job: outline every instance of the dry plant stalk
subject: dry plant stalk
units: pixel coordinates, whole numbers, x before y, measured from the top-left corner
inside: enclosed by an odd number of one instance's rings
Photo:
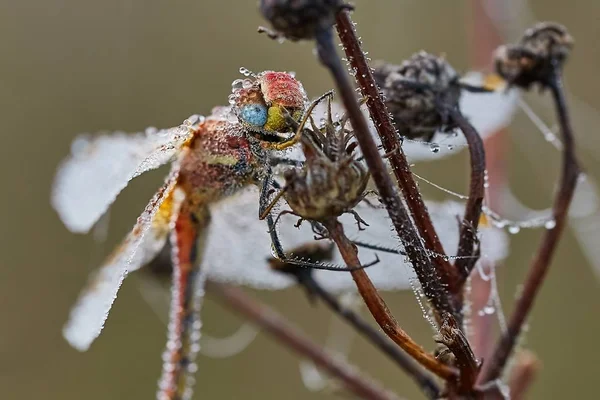
[[[244,293],[241,289],[224,284],[209,282],[208,289],[219,296],[236,311],[241,313],[247,318],[257,324],[267,332],[271,334],[279,341],[302,356],[311,360],[329,373],[337,377],[355,394],[360,397],[377,400],[392,400],[399,398],[376,384],[372,380],[363,378],[356,369],[343,362],[338,361],[326,353],[320,346],[316,345],[283,317],[267,306],[256,301]]]
[[[349,14],[351,7],[338,0],[306,1],[263,0],[260,9],[278,32],[268,32],[271,37],[286,37],[293,40],[316,39],[319,59],[329,70],[336,84],[367,166],[400,239],[441,325],[437,341],[444,344],[455,358],[447,363],[430,355],[403,331],[361,266],[356,247],[345,235],[337,215],[323,215],[315,220],[338,247],[371,314],[386,334],[412,358],[444,380],[447,385],[442,395],[448,398],[497,398],[499,391],[488,389],[503,371],[545,276],[562,231],[579,173],[579,167],[575,156],[572,130],[561,78],[562,66],[572,45],[572,39],[561,25],[541,23],[526,33],[520,44],[501,48],[496,55],[498,73],[511,85],[527,89],[535,84],[550,91],[555,102],[564,145],[562,176],[554,204],[555,226],[545,232],[525,282],[523,292],[510,319],[508,331],[502,336],[491,356],[481,365],[475,358],[461,326],[462,287],[475,263],[463,257],[453,265],[443,258],[444,262],[432,261],[426,249],[443,255],[444,251],[413,179],[402,150],[400,141],[362,50]],[[476,235],[483,197],[483,176],[485,169],[485,156],[479,135],[454,106],[435,102],[435,110],[446,119],[444,123],[461,128],[467,139],[471,157],[470,193],[460,234],[458,255],[478,257]],[[282,321],[248,303],[239,292],[220,285],[219,290],[234,307],[265,327],[292,348],[309,357],[342,380],[348,387],[366,398],[386,398],[382,391],[357,375],[350,373],[334,363],[290,330],[280,329]],[[332,29],[334,23],[362,92],[401,190],[412,215],[411,219],[390,179],[384,162],[370,134],[351,85],[334,48]],[[513,371],[511,384],[516,396],[521,396],[530,382],[538,364],[529,360]],[[325,291],[318,295],[338,313],[347,313]],[[361,330],[357,317],[346,317],[356,329]],[[423,387],[430,399],[440,394]]]

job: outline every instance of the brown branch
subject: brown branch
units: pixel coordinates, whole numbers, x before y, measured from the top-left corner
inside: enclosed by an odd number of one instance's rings
[[[484,193],[485,170],[486,166],[484,144],[478,132],[462,114],[461,112],[455,109],[451,109],[447,111],[452,119],[462,131],[467,141],[470,155],[470,166],[471,170],[470,175],[469,194],[461,227],[458,249],[457,253],[458,257],[455,264],[460,277],[454,293],[458,295],[476,262],[478,258],[467,258],[470,256],[475,256],[476,252],[474,248],[477,240],[477,232],[485,191]]]
[[[552,79],[549,80],[548,85],[555,103],[563,142],[563,154],[562,169],[559,188],[554,200],[553,213],[555,224],[554,228],[545,230],[541,243],[531,264],[523,288],[522,293],[517,302],[508,324],[508,328],[501,338],[488,361],[484,365],[479,381],[481,383],[489,382],[499,377],[515,345],[524,324],[533,306],[535,299],[548,270],[552,258],[565,225],[569,206],[575,190],[580,170],[576,159],[573,133],[569,114],[566,102],[560,69],[555,66]]]
[[[296,328],[289,324],[286,319],[267,306],[258,302],[247,295],[239,288],[215,282],[210,282],[206,285],[210,291],[218,295],[232,308],[271,334],[283,344],[302,356],[311,360],[317,365],[342,381],[348,389],[361,398],[384,400],[398,399],[395,395],[382,388],[374,382],[361,376],[354,368],[333,358],[319,346],[315,344]]]
[[[517,359],[510,376],[508,384],[510,389],[511,400],[524,400],[527,392],[531,386],[540,368],[540,363],[536,356],[531,352],[526,350],[521,352],[517,355]]]
[[[416,272],[418,278],[429,301],[433,306],[438,315],[443,312],[459,316],[453,300],[446,289],[448,282],[441,280],[436,268],[427,254],[420,238],[390,178],[386,167],[380,155],[374,140],[370,133],[366,120],[360,109],[356,99],[355,94],[344,67],[337,55],[331,31],[327,30],[319,32],[316,36],[318,53],[321,61],[330,71],[336,83],[353,127],[356,138],[378,191],[381,199],[387,210],[396,231]],[[347,10],[343,9],[337,13],[338,31],[344,45],[358,44]],[[360,50],[356,56],[364,59],[364,54]],[[421,213],[427,213],[426,209],[422,208]],[[399,145],[395,150],[400,151]]]
[[[358,290],[369,310],[379,325],[388,336],[392,340],[417,361],[426,368],[437,375],[447,380],[454,380],[457,376],[457,370],[444,364],[428,353],[419,345],[401,328],[368,276],[363,269],[358,269],[350,272],[357,286]],[[351,268],[360,266],[357,250],[355,246],[344,234],[343,226],[335,219],[331,219],[323,223],[329,233],[329,237],[335,242],[346,264]]]
[[[440,329],[440,334],[436,341],[445,345],[456,357],[456,363],[460,372],[459,383],[457,388],[459,393],[464,394],[472,394],[474,385],[476,381],[479,370],[479,365],[471,348],[464,334],[459,327],[458,323],[451,315],[447,314],[443,324]]]
[[[398,365],[416,382],[429,399],[435,399],[439,398],[440,392],[440,388],[432,377],[424,371],[405,353],[357,314],[350,309],[344,307],[338,302],[337,298],[324,289],[310,274],[307,274],[299,281],[309,292],[317,295],[336,313],[344,319]]]
[[[340,11],[337,16],[337,30],[351,68],[356,71],[355,76],[363,96],[367,98],[367,106],[371,117],[380,138],[398,185],[401,189],[415,224],[428,249],[440,255],[445,255],[444,249],[434,227],[426,206],[423,201],[410,169],[409,164],[400,145],[395,128],[385,105],[356,35],[353,24],[347,11]],[[435,257],[433,260],[438,274],[451,292],[456,293],[455,284],[459,278],[454,267],[449,263],[445,257]]]

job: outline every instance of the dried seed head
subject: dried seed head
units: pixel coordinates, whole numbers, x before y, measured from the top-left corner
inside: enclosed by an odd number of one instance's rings
[[[294,213],[305,219],[320,221],[332,217],[337,217],[352,210],[362,199],[368,182],[369,176],[368,170],[361,162],[354,159],[353,152],[355,145],[350,141],[353,133],[346,128],[347,116],[342,117],[340,122],[333,122],[330,108],[328,108],[328,115],[322,128],[314,126],[312,130],[305,128],[305,135],[302,139],[302,145],[306,160],[305,165],[301,168],[290,168],[284,172],[285,186],[284,198]]]
[[[335,22],[335,16],[338,11],[343,5],[342,0],[260,0],[260,10],[264,17],[268,20],[279,35],[291,40],[311,39],[319,32],[330,28]]]
[[[494,59],[497,73],[513,85],[528,89],[532,84],[537,83],[544,87],[548,84],[556,68],[560,69],[567,58],[574,43],[573,39],[564,26],[550,22],[542,22],[527,30],[519,43],[500,46],[495,52]]]
[[[389,111],[392,115],[401,134],[411,139],[421,138],[430,141],[437,130],[450,131],[456,127],[449,124],[449,120],[441,108],[457,108],[461,90],[458,84],[459,75],[443,58],[421,51],[400,65],[380,64],[375,66],[374,76],[383,93]]]
[[[330,217],[337,217],[353,209],[362,198],[368,181],[368,175],[365,167],[357,161],[335,162],[325,158],[319,158],[309,163],[305,169],[287,169],[284,174],[287,189],[284,196],[291,209],[300,216],[306,219],[320,221]]]

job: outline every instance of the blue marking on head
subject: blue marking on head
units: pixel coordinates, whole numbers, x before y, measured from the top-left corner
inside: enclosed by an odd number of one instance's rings
[[[240,118],[247,123],[256,126],[264,126],[267,121],[267,109],[265,105],[259,104],[247,104],[242,107],[240,115]]]

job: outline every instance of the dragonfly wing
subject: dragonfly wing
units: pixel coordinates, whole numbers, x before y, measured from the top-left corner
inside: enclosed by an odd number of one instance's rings
[[[344,215],[340,219],[344,224],[346,234],[350,239],[398,250],[403,249],[385,209],[372,207],[362,202],[355,209],[358,213],[369,225],[364,231],[359,231],[352,215]],[[375,259],[375,254],[381,261],[366,270],[368,275],[379,290],[403,290],[411,287],[411,279],[416,277],[406,256],[367,249],[359,247],[359,256],[362,263],[367,263]],[[464,214],[464,204],[452,201],[447,201],[442,203],[426,202],[429,211],[434,225],[446,252],[450,256],[454,254],[458,246],[459,228],[458,218]],[[502,230],[490,227],[480,227],[480,234],[482,258],[498,261],[506,257],[508,253],[508,238]],[[315,276],[324,287],[333,292],[341,292],[353,290],[355,286],[350,274],[340,272],[319,270],[315,272]],[[341,256],[336,252],[334,263],[343,264]]]
[[[258,190],[250,186],[237,194],[216,204],[211,207],[211,222],[204,255],[204,263],[209,266],[209,279],[261,289],[282,289],[293,284],[293,279],[271,270],[267,261],[272,255],[270,251],[271,242],[266,223],[258,220]],[[364,231],[358,231],[353,215],[343,215],[341,219],[349,238],[393,249],[402,249],[384,209],[372,207],[362,202],[355,209],[370,226]],[[366,270],[377,287],[382,290],[402,290],[410,287],[410,280],[414,275],[404,256],[377,251],[380,262]],[[464,204],[456,202],[435,203],[427,202],[428,206],[442,243],[449,254],[453,254],[458,245],[459,224],[457,218],[464,213]],[[298,218],[291,215],[282,215],[277,226],[282,244],[286,252],[299,246],[315,241],[310,225],[305,221],[298,229],[294,226]],[[508,254],[508,241],[504,232],[498,229],[482,227],[480,231],[483,257],[498,261]],[[348,272],[316,270],[314,275],[324,287],[333,292],[344,292],[356,288]],[[360,249],[361,262],[367,263],[375,259],[375,250]],[[342,258],[336,250],[332,263],[344,266]]]
[[[211,218],[203,258],[203,264],[209,267],[208,272],[209,279],[240,285],[246,285],[260,289],[281,289],[289,286],[294,283],[293,279],[271,270],[268,265],[268,260],[271,256],[271,242],[266,222],[260,221],[258,217],[259,199],[258,189],[254,187],[247,187],[236,194],[210,206]]]
[[[506,90],[502,89],[489,93],[474,93],[463,91],[460,102],[460,109],[483,138],[490,136],[506,126],[511,122],[518,107],[519,94],[517,90]],[[437,132],[431,144],[418,140],[405,139],[401,146],[410,162],[434,160],[454,154],[466,148],[467,144],[463,134],[455,135]],[[474,86],[482,86],[485,82],[485,75],[475,72],[470,72],[460,80]],[[324,120],[327,115],[327,106],[325,100],[316,106],[311,115],[317,123]],[[371,120],[366,106],[362,106],[362,110],[367,120],[371,132],[377,144],[381,143],[374,124]],[[332,104],[332,112],[334,120],[338,120],[344,113],[344,107],[336,102]],[[302,159],[301,147],[295,147],[291,152],[289,158]]]
[[[192,135],[191,126],[185,123],[178,127],[161,130],[150,128],[143,132],[135,134],[128,134],[121,132],[97,136],[81,135],[73,142],[70,156],[60,165],[53,185],[51,201],[63,222],[72,232],[86,233],[106,210],[131,179],[147,171],[157,168],[175,158],[182,147]]]
[[[475,128],[483,139],[489,137],[510,124],[518,108],[519,94],[514,88],[509,90],[499,89],[490,93],[474,93],[463,91],[460,101],[460,110]],[[405,140],[402,147],[411,162],[436,160],[443,157],[451,155],[466,149],[467,145],[465,138],[460,132],[456,135],[438,132],[434,137],[431,144],[420,141]],[[485,77],[483,74],[471,71],[460,80],[474,86],[483,86]]]
[[[518,109],[519,99],[520,95],[518,90],[511,89],[500,88],[490,93],[472,93],[464,90],[460,102],[460,108],[463,113],[480,134],[484,138],[490,136],[509,125]],[[463,77],[462,81],[475,86],[483,86],[486,78],[483,74],[475,72],[469,72]]]
[[[73,347],[81,351],[87,350],[95,338],[100,334],[123,280],[128,273],[141,267],[155,257],[165,244],[169,231],[169,223],[170,215],[177,210],[182,194],[176,188],[178,169],[174,168],[163,186],[152,199],[138,219],[133,229],[118,248],[111,255],[108,259],[92,277],[71,311],[69,319],[63,330],[64,337]]]

